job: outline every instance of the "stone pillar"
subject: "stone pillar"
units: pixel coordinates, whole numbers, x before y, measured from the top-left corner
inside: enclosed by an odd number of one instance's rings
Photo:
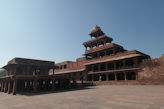
[[[8,85],[8,83],[6,79],[5,81],[5,85],[4,92],[7,93]]]
[[[93,82],[94,80],[94,74],[91,74],[92,80]]]
[[[114,68],[114,70],[117,70],[116,65],[116,61],[113,62]]]
[[[2,87],[2,81],[0,79],[0,91]]]
[[[53,67],[53,74],[54,76],[54,71],[55,69]]]
[[[94,71],[94,65],[91,65],[91,71]]]
[[[3,92],[5,92],[5,79],[3,82]]]
[[[104,56],[107,56],[107,51],[105,49],[104,54],[105,52]]]
[[[25,80],[22,80],[22,90],[24,91],[26,87],[25,82]]]
[[[11,80],[9,80],[8,85],[8,94],[12,93],[11,92]]]
[[[135,71],[136,75],[136,80],[140,80],[139,79],[138,71]]]
[[[25,81],[27,82],[27,91],[30,91],[30,80]]]
[[[108,73],[106,73],[106,81],[109,81]]]
[[[100,54],[101,53],[97,52],[97,57],[100,58]]]
[[[85,52],[87,50],[87,46],[85,46]]]
[[[54,92],[55,88],[55,79],[53,77],[52,82],[52,89]]]
[[[19,90],[23,91],[25,86],[24,80],[19,80],[19,83],[18,81],[20,88],[19,86]]]
[[[126,62],[127,61],[123,60],[123,69],[127,68],[126,67]]]
[[[1,92],[5,91],[4,90],[4,81],[1,81]]]
[[[115,76],[115,80],[117,80],[117,73],[114,73]]]
[[[40,80],[39,83],[39,87],[41,91],[44,87],[43,82],[43,80]]]
[[[94,75],[92,73],[91,76],[92,80],[90,81],[94,81]]]
[[[125,80],[127,80],[127,77],[126,72],[124,72]]]
[[[113,50],[113,54],[115,54],[115,50],[113,48],[112,52]]]
[[[13,95],[16,95],[17,87],[17,79],[14,79],[13,84]]]
[[[58,80],[60,89],[62,89],[62,80]]]
[[[99,76],[99,81],[102,81],[102,78],[100,74],[98,74]]]
[[[91,54],[92,60],[94,56],[94,55],[95,54]]]
[[[104,41],[104,46],[106,46],[106,41]]]
[[[98,71],[102,70],[100,68],[100,64],[98,64]]]
[[[97,42],[96,47],[99,47],[98,43]]]
[[[37,92],[37,79],[35,79],[33,83],[34,85],[33,86],[34,92]]]
[[[90,46],[90,49],[93,49],[93,46]]]
[[[69,78],[68,88],[71,88],[71,80]]]
[[[47,89],[50,90],[50,79],[48,79],[47,82]]]
[[[138,61],[137,57],[132,59],[134,60],[133,61],[134,67],[138,67]]]
[[[77,80],[73,79],[73,86],[76,87],[76,81]]]
[[[81,79],[81,86],[83,86],[83,76]]]
[[[108,63],[105,63],[105,71],[109,70],[108,69]]]

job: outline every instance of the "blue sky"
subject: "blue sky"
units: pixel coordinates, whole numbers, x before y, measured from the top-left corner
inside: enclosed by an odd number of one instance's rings
[[[0,0],[0,67],[4,66],[11,59],[15,57],[32,58],[36,59],[49,60],[57,62],[68,60],[74,60],[79,57],[81,57],[85,50],[82,44],[84,42],[90,40],[89,34],[92,29],[95,25],[99,25],[106,34],[115,40],[112,42],[122,45],[126,49],[131,50],[135,49],[148,54],[153,58],[161,56],[164,52],[164,0]]]

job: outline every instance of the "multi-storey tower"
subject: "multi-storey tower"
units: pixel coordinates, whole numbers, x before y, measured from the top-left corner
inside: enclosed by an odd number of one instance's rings
[[[87,80],[90,81],[101,81],[120,80],[137,80],[137,73],[139,69],[139,65],[143,59],[147,59],[151,57],[150,56],[135,50],[129,51],[125,50],[122,46],[114,43],[112,43],[113,39],[104,34],[104,33],[99,26],[95,26],[91,32],[90,34],[91,38],[91,40],[83,43],[84,47],[86,48],[85,53],[85,55],[86,61],[84,65],[86,66],[86,72],[88,73]]]

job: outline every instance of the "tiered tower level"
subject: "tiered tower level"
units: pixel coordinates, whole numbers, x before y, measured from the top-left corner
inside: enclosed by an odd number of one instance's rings
[[[87,74],[87,81],[102,81],[121,80],[137,80],[138,78],[138,70],[140,69],[139,66],[142,61],[142,60],[151,58],[150,57],[150,56],[135,50],[129,51],[128,51],[125,49],[120,45],[111,42],[114,40],[112,38],[107,36],[101,29],[99,26],[95,26],[91,32],[90,34],[91,38],[92,39],[88,41],[83,43],[83,44],[86,49],[84,54],[86,59],[85,65]]]

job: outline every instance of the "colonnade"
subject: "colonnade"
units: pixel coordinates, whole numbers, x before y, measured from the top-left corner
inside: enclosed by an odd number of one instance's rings
[[[110,73],[112,72],[108,73],[110,72],[104,73],[90,74],[87,76],[87,81],[110,81],[115,80],[113,81],[122,80],[138,80],[138,75],[137,71],[130,71],[128,72],[114,72]]]
[[[101,71],[114,70],[123,69],[134,68],[138,67],[138,62],[137,58],[133,58],[133,59],[126,60],[122,60],[110,62],[100,63],[89,65],[87,66],[87,70],[90,71],[96,72]]]
[[[22,77],[16,78],[17,77],[13,78],[9,78],[11,77],[5,78],[1,78],[0,81],[0,91],[6,93],[10,94],[11,92],[14,95],[16,95],[17,92],[25,92],[23,91],[32,92],[44,91],[48,91],[52,90],[53,91],[57,89],[62,89],[76,87],[77,85],[77,81],[76,79],[66,78],[54,78],[54,76],[50,77],[42,78],[37,77],[37,78],[33,76],[34,77],[28,78],[20,78]],[[81,81],[81,85],[83,85],[83,78]]]

